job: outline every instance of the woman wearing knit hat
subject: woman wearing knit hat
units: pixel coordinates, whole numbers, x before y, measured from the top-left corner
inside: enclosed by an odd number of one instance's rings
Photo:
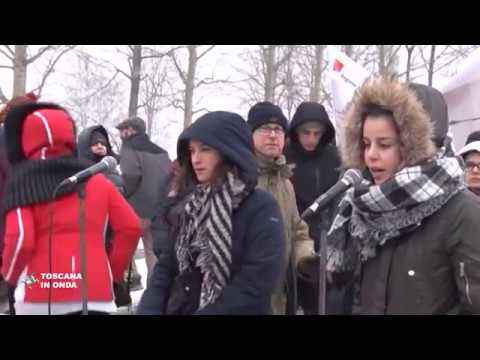
[[[327,271],[355,270],[355,297],[353,314],[451,314],[480,312],[480,244],[478,240],[480,203],[464,186],[461,161],[447,149],[438,150],[434,143],[432,120],[428,112],[413,90],[397,80],[376,78],[368,80],[357,90],[347,110],[341,142],[341,154],[343,166],[363,169],[365,180],[361,187],[347,191],[341,202],[328,236],[329,245],[327,263]],[[436,93],[430,87],[426,92]]]
[[[465,178],[468,189],[480,197],[480,131],[476,131],[471,133],[468,137],[465,146],[457,153],[464,159],[465,165]]]
[[[157,221],[152,226],[163,229],[164,237],[154,239],[161,247],[159,257],[138,308],[138,314],[216,315],[271,314],[270,298],[284,267],[284,244],[280,211],[271,195],[255,188],[257,181],[257,174],[250,131],[242,117],[231,112],[216,111],[204,115],[198,119],[180,135],[177,145],[178,158],[181,166],[181,173],[168,200],[170,204],[156,217]],[[156,231],[154,236],[158,237],[161,232]]]
[[[26,103],[9,110],[5,119],[5,128],[7,152],[12,171],[7,183],[4,204],[6,211],[5,247],[2,256],[3,261],[1,272],[11,289],[14,289],[15,307],[17,314],[55,314],[78,313],[83,309],[92,312],[108,313],[116,310],[113,300],[112,284],[120,281],[136,247],[141,229],[139,220],[133,210],[108,180],[101,174],[95,175],[75,186],[63,186],[58,190],[56,198],[52,202],[52,195],[62,181],[87,167],[76,158],[75,125],[67,111],[58,105],[49,103]],[[107,255],[104,246],[104,231],[107,220],[113,228],[112,251]],[[83,223],[89,231],[81,232],[79,223]]]

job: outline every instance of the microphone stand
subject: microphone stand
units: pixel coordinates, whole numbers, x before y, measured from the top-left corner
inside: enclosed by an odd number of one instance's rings
[[[78,192],[80,204],[80,215],[79,219],[80,231],[80,256],[81,278],[80,288],[82,304],[82,315],[88,315],[88,291],[87,282],[86,259],[86,252],[85,229],[85,208],[84,204],[85,200],[85,183],[81,183],[79,186]]]
[[[327,245],[327,235],[326,231],[322,225],[322,218],[320,213],[318,216],[318,226],[320,231],[319,248],[319,263],[318,294],[318,315],[326,315],[326,267]]]
[[[48,271],[50,275],[52,275],[52,247],[53,225],[54,202],[58,192],[63,185],[63,183],[59,183],[56,187],[53,192],[51,197],[51,201],[49,203],[49,207],[48,216],[49,220],[48,243]],[[50,277],[48,284],[48,298],[47,311],[48,315],[51,315],[51,307],[52,285],[51,287],[52,278]]]

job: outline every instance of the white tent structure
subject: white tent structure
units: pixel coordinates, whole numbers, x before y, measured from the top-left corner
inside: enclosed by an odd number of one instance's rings
[[[436,88],[443,93],[448,106],[450,126],[450,132],[452,133],[454,146],[457,150],[463,147],[469,133],[476,130],[480,130],[480,49],[477,49],[466,59],[460,64],[456,75],[443,81]]]

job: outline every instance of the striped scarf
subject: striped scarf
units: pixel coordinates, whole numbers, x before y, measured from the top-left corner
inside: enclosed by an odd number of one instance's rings
[[[376,256],[376,246],[382,246],[389,240],[401,236],[418,228],[423,220],[438,210],[453,196],[464,188],[462,163],[460,159],[452,156],[441,158],[436,158],[418,165],[404,168],[391,179],[380,185],[373,185],[365,180],[359,188],[349,190],[339,204],[337,214],[328,233],[327,266],[327,271],[346,271],[353,270],[358,259],[363,262]]]
[[[200,268],[203,278],[200,297],[200,309],[215,302],[230,279],[232,260],[231,250],[232,246],[232,213],[248,195],[253,188],[248,186],[231,172],[228,172],[224,183],[218,188],[211,185],[198,185],[191,198],[185,205],[185,213],[178,240],[176,250],[180,274],[196,266]],[[199,253],[195,260],[192,256],[192,253]]]

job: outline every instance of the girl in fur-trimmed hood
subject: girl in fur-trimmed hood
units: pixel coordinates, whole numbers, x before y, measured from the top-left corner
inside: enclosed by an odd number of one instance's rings
[[[367,81],[355,94],[345,115],[344,132],[344,138],[340,147],[342,161],[345,168],[362,168],[366,167],[363,150],[363,126],[366,115],[372,112],[381,113],[382,108],[386,113],[390,113],[396,128],[399,132],[400,150],[405,167],[414,165],[421,161],[432,157],[435,152],[435,147],[432,140],[433,128],[429,116],[415,94],[406,85],[394,80],[375,78]]]
[[[340,202],[339,209],[327,236],[329,243],[327,265],[329,271],[355,270],[355,296],[353,312],[361,314],[422,314],[472,312],[480,312],[480,243],[477,238],[480,227],[478,220],[480,203],[465,190],[461,161],[447,148],[439,152],[434,143],[434,124],[440,117],[447,120],[446,106],[442,96],[434,88],[408,85],[393,79],[370,78],[357,90],[346,113],[340,148],[344,168],[356,167],[364,171],[365,180],[360,187],[348,191]]]

